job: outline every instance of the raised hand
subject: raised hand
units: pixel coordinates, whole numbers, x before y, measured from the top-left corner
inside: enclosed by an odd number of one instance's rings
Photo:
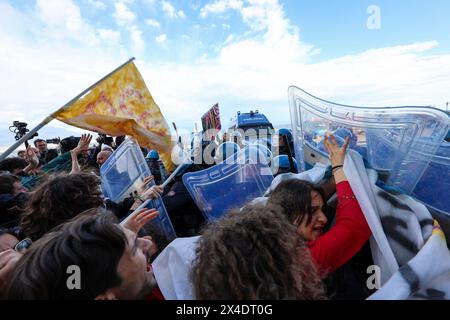
[[[331,160],[331,164],[334,168],[334,166],[343,165],[346,153],[346,150],[349,143],[349,137],[346,137],[344,144],[340,148],[335,138],[332,134],[329,134],[325,136],[324,140],[324,144],[329,154],[330,162]]]
[[[31,167],[31,169],[34,169],[38,167],[39,163],[39,159],[33,149],[32,146],[28,146],[25,153],[25,159],[29,164]]]
[[[89,146],[92,139],[92,135],[90,134],[82,134],[82,135],[76,148],[74,149],[73,150],[74,153],[79,154],[81,153],[89,150]]]
[[[121,223],[122,226],[136,233],[137,234],[143,226],[155,218],[159,215],[159,213],[156,209],[152,209],[142,208],[138,210],[136,210]]]
[[[154,176],[153,175],[149,175],[151,176],[146,177],[142,183],[140,190],[141,190],[141,193],[143,193],[147,190],[148,186],[149,183],[154,180]]]
[[[162,195],[164,191],[164,188],[160,185],[154,185],[146,190],[142,195],[142,196],[145,200],[150,199],[155,199]]]
[[[334,179],[336,184],[343,181],[346,181],[347,179],[344,173],[343,166],[345,158],[346,152],[347,147],[349,143],[349,137],[346,137],[344,144],[340,148],[334,136],[332,135],[327,135],[324,140],[324,144],[327,149],[333,170],[332,169]]]

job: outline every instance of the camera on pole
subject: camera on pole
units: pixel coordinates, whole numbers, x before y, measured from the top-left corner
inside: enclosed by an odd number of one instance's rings
[[[9,130],[14,133],[15,133],[15,139],[16,141],[21,139],[28,131],[29,133],[29,129],[27,129],[27,123],[18,121],[13,121],[13,125],[9,127]],[[28,139],[31,139],[35,137],[38,136],[38,133],[37,132]],[[28,141],[26,141],[25,144],[26,147],[28,147]],[[12,128],[15,128],[13,131]]]

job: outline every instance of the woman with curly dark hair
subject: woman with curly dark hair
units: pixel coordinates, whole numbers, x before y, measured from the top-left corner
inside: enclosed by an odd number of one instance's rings
[[[20,226],[24,235],[34,241],[38,239],[53,228],[71,219],[80,213],[88,209],[95,208],[103,205],[104,201],[100,187],[100,179],[96,175],[85,172],[80,172],[73,174],[60,174],[50,177],[36,188],[31,194],[23,215]]]
[[[196,256],[191,275],[194,292],[197,299],[252,299],[325,299],[322,283],[316,272],[309,253],[302,239],[298,235],[295,228],[281,212],[281,208],[274,206],[249,205],[240,211],[233,211],[207,226],[203,233],[197,248]]]

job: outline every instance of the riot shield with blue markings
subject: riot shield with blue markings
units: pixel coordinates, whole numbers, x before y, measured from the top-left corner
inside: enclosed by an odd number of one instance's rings
[[[116,203],[131,195],[132,196],[138,191],[145,178],[152,175],[138,144],[133,139],[128,139],[120,145],[101,167],[100,170],[104,195]],[[160,212],[159,216],[149,223],[158,231],[164,234],[170,241],[177,237],[161,197],[154,200],[149,200],[140,206],[140,208],[145,207],[150,209],[155,208]],[[156,183],[152,181],[149,184],[150,187]]]
[[[450,153],[447,146],[443,142],[450,128],[450,117],[443,111],[435,108],[410,106],[406,107],[384,107],[376,108],[351,106],[334,103],[313,96],[299,88],[292,86],[288,91],[290,106],[291,121],[294,141],[296,158],[302,170],[306,170],[312,167],[316,162],[328,164],[328,155],[321,142],[326,132],[334,133],[339,144],[349,135],[350,139],[349,148],[358,152],[365,160],[367,165],[377,170],[387,184],[395,187],[407,194],[415,197],[432,208],[445,212],[450,215],[450,201],[447,196],[450,180]]]
[[[207,220],[212,220],[222,217],[229,209],[238,209],[250,201],[263,195],[273,180],[273,176],[270,167],[266,161],[266,155],[261,152],[260,155],[253,147],[252,150],[245,148],[238,152],[237,158],[229,159],[210,168],[196,172],[188,173],[183,176],[183,182],[192,197],[204,215]]]

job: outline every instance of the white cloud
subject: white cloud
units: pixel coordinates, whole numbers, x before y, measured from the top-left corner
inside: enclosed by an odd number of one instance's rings
[[[117,45],[119,44],[121,39],[121,35],[119,31],[115,31],[110,29],[98,29],[97,32],[98,30],[99,37],[103,40],[108,44],[113,45]]]
[[[147,19],[146,18],[145,23],[148,25],[152,27],[159,28],[160,28],[160,24],[157,20],[151,19]]]
[[[0,19],[2,26],[0,33],[1,52],[0,67],[2,74],[12,74],[6,82],[4,77],[0,81],[2,88],[0,95],[0,147],[12,144],[14,137],[7,129],[14,119],[27,122],[31,128],[94,82],[98,80],[129,57],[116,47],[104,46],[102,37],[107,41],[114,39],[114,31],[105,29],[96,30],[87,24],[77,13],[77,7],[70,1],[58,1],[56,12],[47,6],[52,4],[50,0],[37,3],[34,12],[21,12],[6,3],[0,3]],[[53,121],[40,132],[40,136],[51,138],[55,133],[54,127],[64,127],[60,132],[61,137],[71,134],[72,127]],[[59,20],[58,15],[80,20],[80,28],[69,30],[64,19]],[[101,41],[82,41],[97,36]],[[49,22],[42,21],[44,17]],[[5,132],[1,131],[6,128]]]
[[[81,17],[80,8],[70,0],[37,0],[36,3],[38,13],[42,21],[43,21],[50,26],[55,27],[61,27],[66,29],[70,31],[77,31],[81,29],[83,23]]]
[[[241,16],[244,22],[254,31],[261,31],[269,29],[268,37],[273,33],[279,34],[285,31],[290,31],[289,28],[293,28],[285,17],[282,7],[278,0],[249,0],[245,1],[239,0],[217,0],[214,2],[208,4],[201,8],[200,12],[200,16],[204,18],[211,14],[222,14],[228,11],[233,10],[237,11]],[[223,25],[224,28],[229,25]]]
[[[143,32],[136,23],[136,16],[127,5],[134,2],[134,0],[121,0],[115,3],[115,11],[113,15],[118,25],[124,28],[124,32],[128,32],[130,39],[133,51],[140,53],[145,49],[145,43],[143,39]]]
[[[145,45],[145,43],[142,37],[142,32],[137,26],[133,26],[129,28],[129,29],[134,50],[138,52],[140,52],[144,49]]]
[[[235,38],[232,42],[230,37],[225,41],[222,49],[219,55],[219,59],[222,63],[238,65],[242,67],[258,68],[269,61],[273,64],[279,64],[283,61],[292,61],[298,63],[305,63],[313,52],[314,46],[301,42],[298,29],[291,25],[290,21],[286,18],[282,8],[277,1],[267,0],[261,0],[257,1],[249,1],[247,6],[237,8],[242,14],[242,18],[249,26],[253,30],[258,31],[262,36],[252,38],[248,37]],[[229,8],[233,9],[230,5]]]
[[[124,2],[116,2],[115,5],[115,11],[113,15],[116,20],[117,24],[121,26],[126,25],[132,24],[135,21],[136,17],[135,15],[128,7]]]
[[[86,44],[96,44],[98,40],[95,29],[89,25],[86,21],[82,19],[80,9],[72,0],[37,0],[35,8],[36,17],[46,26],[38,31],[34,30],[34,32],[39,32],[39,38],[44,39],[46,38],[50,41],[65,41],[69,39]]]
[[[243,56],[248,63],[244,65],[239,60],[215,58],[201,59],[195,64],[168,64],[157,66],[148,66],[142,70],[145,79],[158,79],[152,83],[151,90],[165,114],[172,121],[188,123],[198,120],[208,107],[216,101],[220,102],[224,122],[237,110],[245,111],[257,107],[275,123],[290,123],[289,110],[287,102],[287,88],[291,85],[296,85],[320,97],[345,104],[365,106],[432,105],[443,107],[448,98],[448,89],[450,85],[450,54],[432,55],[426,51],[418,52],[419,47],[426,48],[429,44],[418,44],[389,48],[383,48],[314,64],[300,62],[287,55],[288,60],[278,59],[255,44],[241,45],[235,52],[237,58]],[[220,57],[228,55],[228,47],[222,50]],[[250,56],[257,60],[250,64]]]
[[[167,1],[163,0],[161,1],[161,5],[163,12],[171,18],[180,18],[182,19],[186,17],[184,12],[182,10],[178,10],[178,12],[171,3]]]
[[[73,40],[80,43],[90,45],[96,45],[99,41],[96,30],[86,21],[82,18],[80,8],[71,0],[37,0],[35,6],[33,15],[26,18],[29,20],[25,24],[36,24],[35,28],[29,30],[35,34],[38,39],[55,42]]]
[[[215,14],[220,14],[225,12],[229,10],[240,10],[243,6],[243,1],[241,0],[217,0],[213,3],[209,3],[200,9],[200,15],[202,18],[206,18],[210,13]]]
[[[107,6],[106,4],[99,0],[89,0],[89,3],[96,8],[101,10],[106,8]]]
[[[167,35],[165,34],[161,34],[155,38],[155,41],[160,44],[162,44],[166,43],[167,39]]]
[[[196,11],[201,7],[202,3],[201,5],[201,0],[191,0],[189,3],[189,4],[193,11]]]
[[[242,8],[241,13],[244,20],[246,22],[254,29],[258,29],[266,27],[274,22],[269,19],[275,19],[284,18],[278,13],[282,12],[281,6],[278,1],[268,0],[249,0],[248,5]]]
[[[162,80],[154,83],[154,91],[158,93],[161,105],[166,107],[167,115],[178,121],[183,118],[198,119],[213,101],[222,101],[222,113],[226,119],[236,108],[247,109],[258,106],[272,118],[275,123],[289,123],[289,111],[286,93],[290,85],[300,86],[314,94],[340,102],[350,104],[373,106],[388,105],[442,105],[448,98],[448,87],[450,87],[450,54],[433,55],[428,52],[436,46],[437,42],[424,42],[409,45],[368,50],[359,54],[334,59],[314,64],[310,63],[311,59],[320,49],[301,41],[299,31],[286,17],[280,4],[276,1],[250,1],[238,8],[243,20],[257,36],[252,38],[245,36],[236,37],[230,34],[219,50],[217,57],[199,59],[197,63],[189,65],[172,63],[156,67],[150,67],[143,73],[153,78]],[[203,12],[226,12],[218,5]],[[234,9],[227,5],[228,10]]]

